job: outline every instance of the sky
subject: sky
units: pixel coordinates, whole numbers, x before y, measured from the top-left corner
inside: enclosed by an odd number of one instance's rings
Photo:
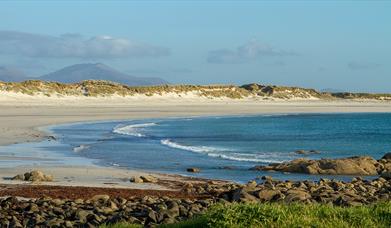
[[[100,62],[131,75],[143,77],[160,77],[172,83],[191,84],[242,84],[251,83],[270,84],[350,91],[375,92],[391,92],[391,1],[175,1],[1,1],[0,6],[0,66],[17,68],[32,76],[39,76],[72,64]]]

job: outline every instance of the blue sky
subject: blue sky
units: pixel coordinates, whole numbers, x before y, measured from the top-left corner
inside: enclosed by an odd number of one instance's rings
[[[137,76],[161,77],[173,83],[195,83],[199,84],[222,83],[241,84],[255,82],[266,84],[291,85],[321,89],[328,88],[357,91],[391,92],[391,2],[385,1],[337,2],[321,1],[258,1],[200,1],[149,1],[145,2],[129,1],[67,1],[9,1],[0,3],[0,66],[9,66],[21,69],[31,75],[37,76],[71,64],[90,62],[102,62],[119,70]]]

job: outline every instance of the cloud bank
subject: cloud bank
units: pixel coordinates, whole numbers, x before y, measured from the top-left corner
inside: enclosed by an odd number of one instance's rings
[[[5,54],[31,57],[50,58],[112,58],[145,57],[157,57],[169,55],[170,53],[169,48],[160,47],[134,41],[124,38],[117,38],[104,35],[85,38],[79,34],[64,34],[60,36],[53,36],[29,33],[14,31],[0,31],[0,54]]]
[[[207,61],[210,63],[218,63],[220,64],[225,63],[229,64],[230,63],[246,63],[258,59],[262,57],[279,56],[292,56],[297,54],[291,51],[286,51],[277,49],[269,45],[262,44],[256,40],[252,40],[240,46],[233,50],[229,49],[221,49],[210,51],[208,55]]]

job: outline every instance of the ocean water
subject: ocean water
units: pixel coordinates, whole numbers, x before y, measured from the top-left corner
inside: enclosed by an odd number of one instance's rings
[[[323,158],[332,158],[362,155],[370,155],[377,159],[391,150],[391,114],[302,114],[212,117],[177,118],[167,119],[150,119],[146,120],[85,123],[55,126],[50,128],[60,140],[56,146],[46,146],[44,150],[53,150],[60,151],[68,156],[88,158],[100,165],[186,175],[200,177],[230,180],[245,182],[263,175],[270,175],[279,179],[312,179],[316,180],[322,177],[344,179],[352,179],[348,176],[337,176],[331,177],[300,174],[285,174],[277,172],[265,172],[248,170],[253,166],[287,161],[302,157],[318,159]],[[305,155],[299,155],[293,152],[297,150],[317,150],[321,154]],[[188,167],[195,167],[200,168],[202,172],[194,174],[185,172]]]

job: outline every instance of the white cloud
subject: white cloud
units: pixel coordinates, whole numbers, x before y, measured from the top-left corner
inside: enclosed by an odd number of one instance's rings
[[[132,41],[125,38],[118,38],[106,35],[95,36],[90,38],[85,38],[79,34],[65,34],[57,37],[53,36],[12,31],[0,31],[0,54],[18,55],[26,57],[59,58],[111,58],[144,57],[156,57],[169,55],[170,53],[169,49],[162,47],[155,46],[139,42]]]
[[[287,56],[298,55],[291,51],[286,51],[277,49],[269,45],[262,44],[256,40],[252,40],[240,46],[233,50],[227,49],[221,49],[210,51],[208,57],[207,61],[210,63],[244,63],[252,61],[261,57],[272,56]]]

